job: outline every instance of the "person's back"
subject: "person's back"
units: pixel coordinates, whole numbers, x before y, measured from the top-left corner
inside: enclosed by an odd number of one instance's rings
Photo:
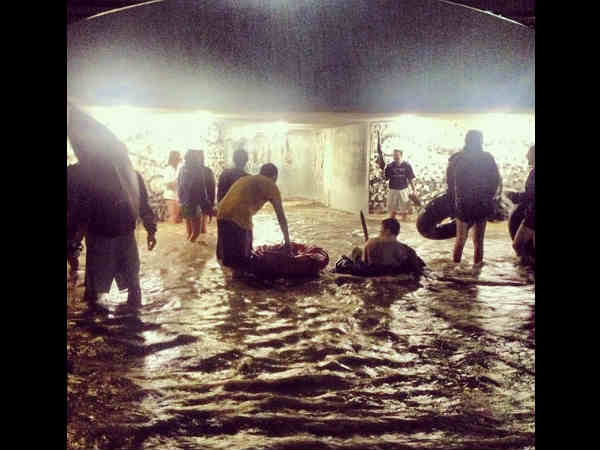
[[[222,172],[218,180],[217,195],[217,202],[220,202],[225,196],[231,187],[239,178],[250,175],[244,170],[244,168],[248,160],[248,155],[246,151],[242,149],[239,149],[234,152],[233,158],[235,167],[226,169]]]
[[[178,174],[177,187],[180,204],[189,209],[194,209],[199,206],[204,210],[209,210],[210,202],[205,176],[207,173],[206,167],[196,160],[196,151],[192,150],[185,154],[185,162]]]
[[[224,197],[218,204],[217,213],[218,238],[217,243],[217,257],[223,264],[236,270],[242,269],[248,265],[252,249],[253,235],[253,229],[252,216],[258,212],[268,200],[272,204],[284,237],[286,251],[290,252],[290,243],[287,222],[283,209],[280,191],[276,185],[278,171],[275,165],[268,163],[261,167],[259,175],[242,177],[233,184]]]
[[[217,219],[221,219],[230,220],[236,223],[241,227],[248,230],[252,230],[252,218],[264,205],[268,201],[275,200],[281,202],[281,197],[279,189],[273,181],[268,177],[261,175],[256,175],[252,176],[246,176],[239,179],[233,184],[225,196],[218,205],[218,212]]]
[[[225,196],[233,184],[240,178],[246,176],[250,175],[242,169],[235,167],[233,168],[229,168],[224,170],[219,177],[217,195],[217,201],[220,202]]]
[[[205,184],[205,188],[208,202],[210,204],[211,210],[214,206],[215,198],[215,179],[213,171],[207,166],[203,166],[202,171],[203,169],[203,179]]]
[[[409,248],[395,239],[376,237],[378,238],[373,238],[371,243],[368,263],[374,265],[400,267],[404,265],[408,259],[409,255]]]
[[[82,192],[81,192],[84,185],[83,180],[86,178],[80,163],[76,163],[71,165],[67,166],[67,214],[72,211],[77,205]]]
[[[127,195],[121,193],[116,189],[103,188],[90,182],[90,177],[83,168],[77,167],[77,172],[68,175],[77,175],[69,181],[69,190],[73,196],[69,201],[72,211],[70,216],[76,224],[85,223],[88,231],[99,236],[110,237],[122,236],[135,229],[137,219],[140,215],[138,210],[133,209]],[[119,176],[114,168],[106,168],[103,174],[107,175],[110,171],[111,176],[105,176],[115,185]],[[143,181],[140,181],[140,176],[138,172],[134,174],[138,195],[142,195],[141,189]],[[140,204],[141,200],[137,199],[136,204]],[[147,195],[144,189],[143,194]]]
[[[389,218],[382,221],[381,228],[379,236],[371,239],[365,244],[364,251],[364,261],[370,269],[382,272],[405,273],[411,272],[416,273],[421,272],[424,266],[424,262],[420,259],[412,248],[398,241],[397,238],[400,231],[400,223],[394,218]]]
[[[498,168],[492,155],[483,151],[483,134],[477,130],[469,130],[465,138],[465,148],[450,158],[448,172],[448,182],[453,184],[452,196],[454,201],[454,213],[457,225],[457,232],[453,257],[453,262],[460,262],[468,234],[469,227],[473,225],[474,263],[479,264],[483,259],[483,242],[487,220],[494,214],[494,198],[501,183]]]
[[[497,192],[500,181],[495,159],[490,153],[482,151],[472,151],[468,152],[463,150],[463,153],[456,163],[456,173],[455,186],[457,199],[474,202],[478,200],[491,200]]]

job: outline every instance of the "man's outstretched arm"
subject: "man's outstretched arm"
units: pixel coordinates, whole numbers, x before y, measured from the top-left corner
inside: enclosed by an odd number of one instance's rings
[[[281,201],[279,199],[275,199],[271,201],[271,203],[276,213],[278,221],[284,237],[285,245],[289,248],[290,242],[287,219],[286,218]]]

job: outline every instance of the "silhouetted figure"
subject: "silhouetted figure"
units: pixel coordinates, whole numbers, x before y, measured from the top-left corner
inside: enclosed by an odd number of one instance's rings
[[[177,185],[179,198],[182,208],[182,214],[186,222],[187,232],[187,239],[191,242],[195,242],[198,236],[202,231],[206,233],[204,221],[204,217],[214,215],[214,177],[211,170],[204,166],[204,156],[202,151],[196,150],[188,150],[185,155],[184,160],[184,164],[179,172]]]
[[[177,190],[177,180],[178,172],[182,159],[180,153],[177,151],[170,151],[167,166],[163,173],[165,188],[163,193],[163,197],[166,201],[169,215],[169,221],[172,223],[181,223],[182,219],[181,214],[181,208],[178,197]]]
[[[494,197],[501,183],[500,175],[495,160],[491,154],[483,151],[483,134],[477,130],[470,130],[466,135],[464,148],[450,157],[447,172],[448,192],[451,202],[454,202],[457,228],[455,245],[453,255],[454,262],[460,262],[468,234],[469,227],[473,225],[474,264],[482,263],[484,251],[484,237],[488,217],[493,215],[495,206]]]
[[[84,231],[86,238],[86,264],[84,300],[92,305],[96,304],[99,294],[109,292],[113,279],[121,290],[128,289],[127,305],[138,306],[142,303],[139,277],[140,261],[135,235],[136,222],[140,217],[148,234],[148,249],[152,250],[156,244],[156,218],[148,203],[147,192],[141,175],[134,170],[128,157],[126,147],[106,128],[76,108],[72,108],[68,125],[69,138],[78,160],[77,177],[73,176],[68,181],[69,199],[67,225],[67,249],[73,249]]]
[[[80,163],[76,163],[68,166],[67,171],[67,227],[72,229],[71,216],[77,206],[78,190],[83,181],[83,175]],[[67,260],[70,266],[69,277],[72,285],[76,285],[78,280],[79,258],[82,248],[81,242],[83,239],[85,230],[81,228],[73,235],[72,239],[67,239]]]
[[[290,242],[286,216],[283,209],[281,195],[276,183],[278,172],[277,167],[270,162],[261,167],[259,175],[241,177],[233,184],[218,206],[217,220],[218,232],[217,257],[226,266],[233,268],[237,276],[247,266],[251,254],[253,238],[252,231],[253,226],[252,218],[264,205],[268,200],[272,204],[284,237],[286,251],[290,253]]]
[[[530,172],[526,181],[525,192],[520,194],[513,200],[518,200],[518,203],[523,203],[525,210],[525,217],[517,230],[516,234],[513,241],[513,247],[518,256],[524,257],[526,252],[527,246],[531,244],[535,252],[535,146],[531,146],[527,154],[528,161],[531,168]]]
[[[215,177],[213,171],[207,166],[205,164],[204,152],[199,149],[199,157],[203,172],[203,177],[209,205],[208,209],[202,211],[201,224],[200,232],[205,234],[207,231],[206,227],[207,225],[207,221],[210,222],[215,214],[214,206],[215,204],[215,193],[216,189],[215,182]]]
[[[217,198],[217,202],[220,202],[225,196],[231,187],[239,178],[250,175],[245,170],[245,166],[249,160],[247,151],[243,149],[238,149],[233,154],[234,167],[232,168],[225,169],[221,174],[218,181]]]

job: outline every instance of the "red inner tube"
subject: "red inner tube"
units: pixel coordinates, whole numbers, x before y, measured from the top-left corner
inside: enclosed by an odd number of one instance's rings
[[[251,268],[254,272],[264,275],[305,276],[316,275],[328,265],[329,261],[329,257],[326,251],[319,247],[292,242],[290,245],[292,252],[292,256],[285,253],[283,244],[267,245],[260,246],[253,250],[253,256]]]

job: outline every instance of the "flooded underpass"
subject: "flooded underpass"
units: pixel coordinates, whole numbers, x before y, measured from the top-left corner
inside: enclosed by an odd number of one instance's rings
[[[235,280],[220,267],[215,257],[216,223],[194,244],[185,241],[185,225],[159,223],[157,248],[149,253],[145,247],[146,234],[140,227],[136,233],[140,249],[143,305],[136,313],[122,309],[127,295],[114,290],[100,302],[105,311],[89,311],[82,301],[83,287],[67,288],[67,448],[142,449],[524,449],[535,448],[535,326],[534,273],[518,265],[510,244],[506,223],[488,224],[483,267],[472,267],[472,241],[467,242],[462,264],[451,263],[452,241],[427,241],[417,233],[414,222],[403,223],[399,239],[416,249],[433,273],[419,282],[391,278],[361,279],[328,274],[338,258],[364,241],[358,215],[332,210],[304,200],[284,202],[292,241],[325,247],[331,259],[326,272],[318,279],[263,283]],[[268,205],[254,219],[255,246],[282,241],[274,212]],[[367,217],[370,235],[376,235],[382,216]],[[83,280],[84,253],[79,277]]]

